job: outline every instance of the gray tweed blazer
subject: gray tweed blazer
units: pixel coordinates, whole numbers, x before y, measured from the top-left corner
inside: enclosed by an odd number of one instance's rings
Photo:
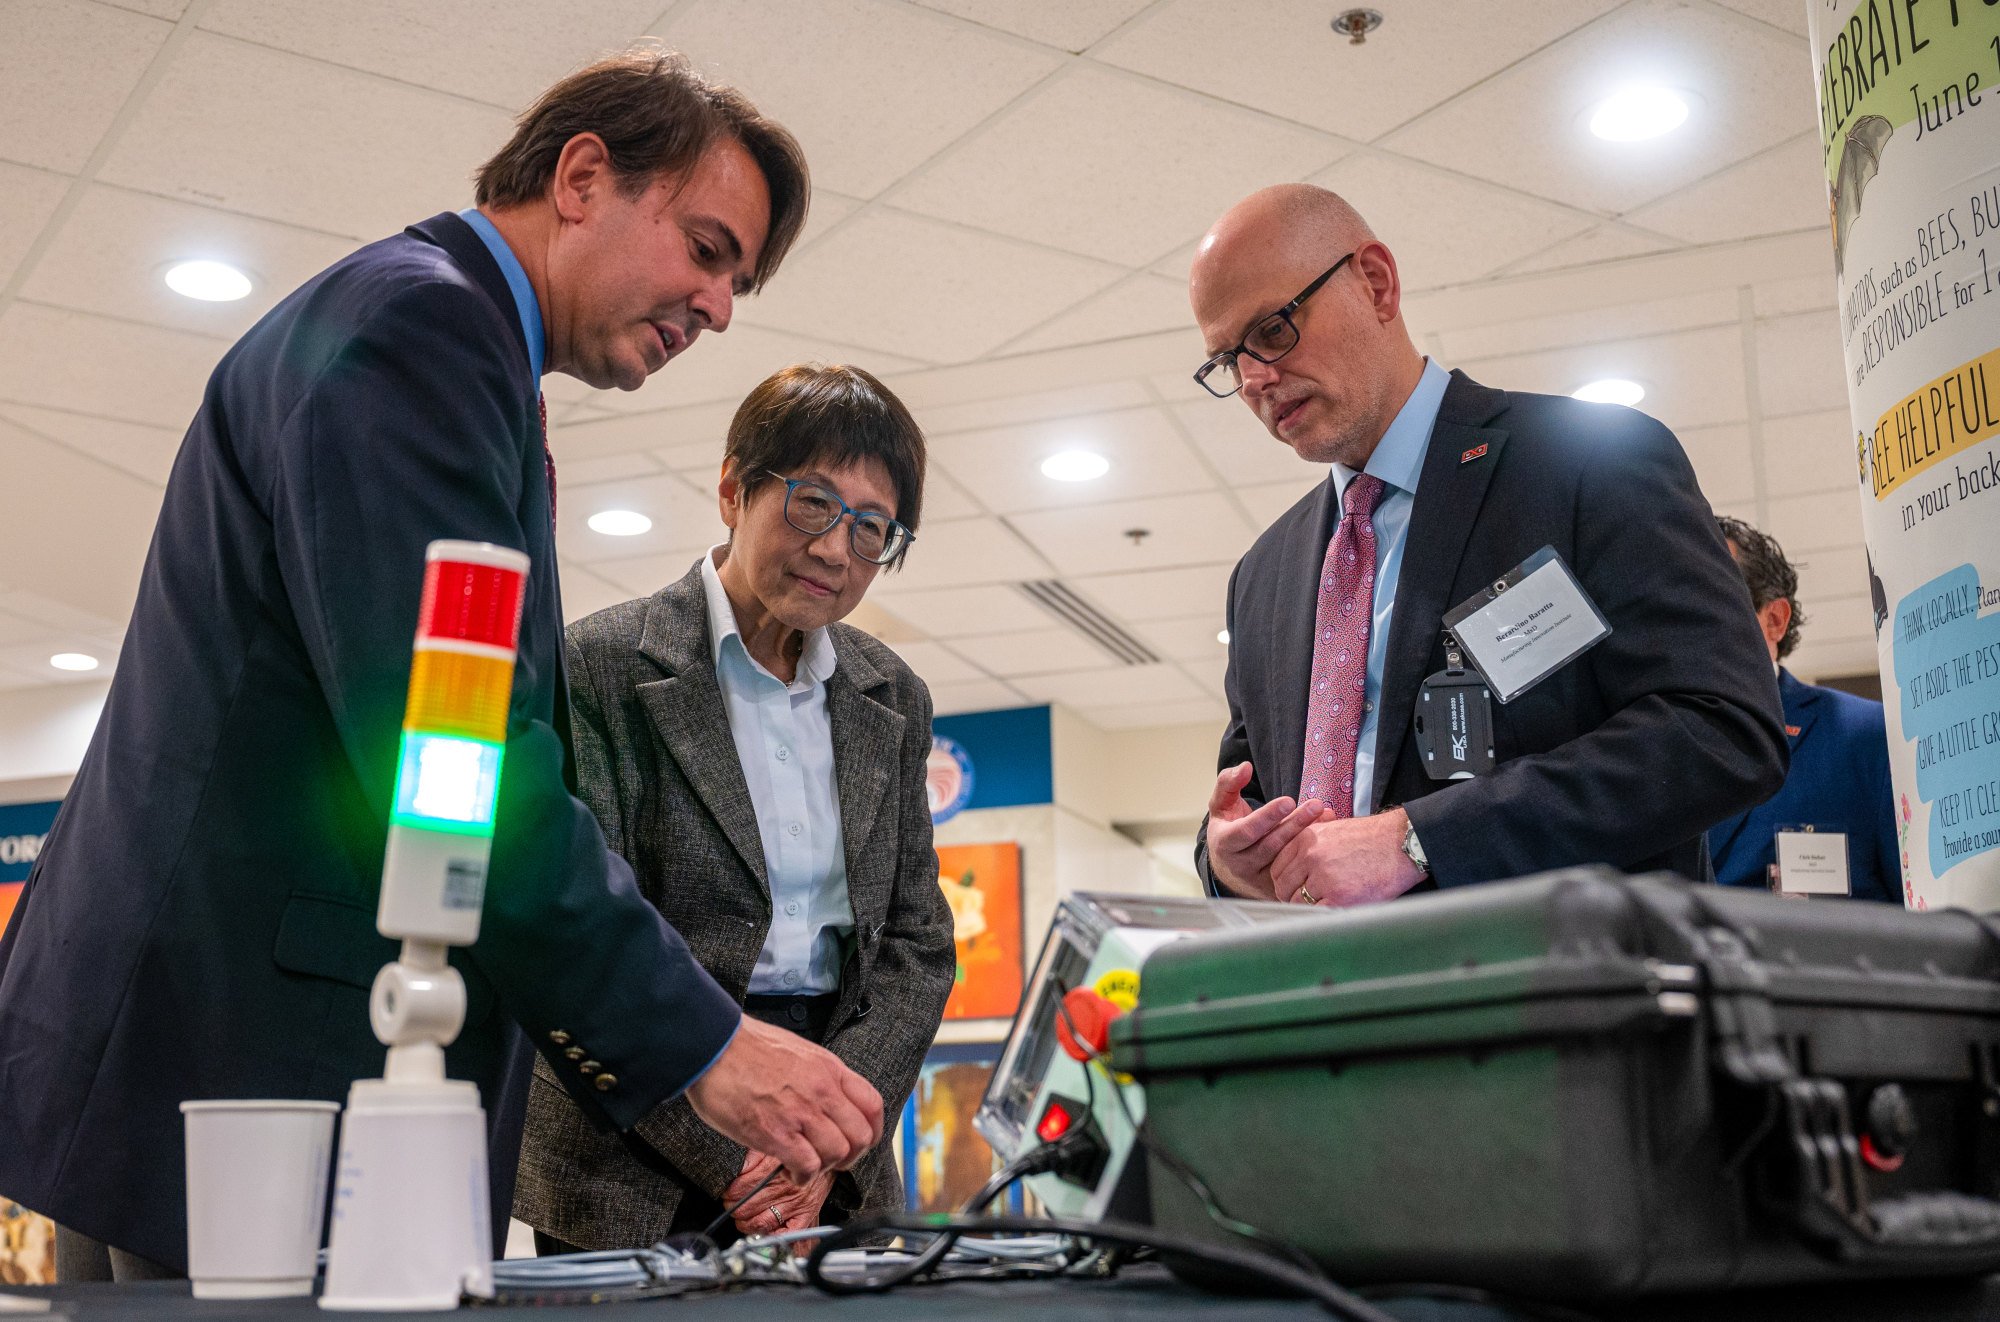
[[[593,810],[610,845],[631,863],[639,885],[723,988],[741,1000],[768,931],[772,904],[755,812],[732,738],[711,655],[699,564],[656,595],[600,611],[568,627],[567,648],[574,748],[581,797]],[[892,1130],[940,1022],[956,968],[951,917],[938,883],[925,783],[932,710],[927,688],[891,650],[855,628],[831,626],[837,664],[826,691],[850,898],[856,927],[826,1045],[878,1089]],[[745,1149],[701,1122],[683,1097],[660,1104],[625,1137],[596,1129],[561,1087],[548,1061],[539,1058],[530,1097],[515,1203],[516,1217],[586,1250],[636,1247],[662,1239],[687,1186],[718,1197],[744,1166]],[[887,1138],[835,1184],[825,1212],[829,1220],[902,1206],[902,1187]],[[665,1159],[640,1160],[626,1145],[636,1139]]]

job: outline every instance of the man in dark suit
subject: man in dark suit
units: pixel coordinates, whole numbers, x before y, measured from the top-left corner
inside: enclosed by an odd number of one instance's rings
[[[1719,516],[1717,523],[1742,573],[1778,681],[1791,766],[1781,789],[1764,803],[1715,825],[1707,834],[1717,883],[1764,888],[1776,859],[1776,832],[1805,826],[1845,834],[1850,897],[1901,904],[1903,891],[1883,705],[1859,696],[1802,682],[1780,664],[1798,644],[1805,618],[1796,601],[1798,577],[1776,540],[1742,520]]]
[[[859,1158],[879,1137],[880,1102],[870,1085],[816,1045],[742,1016],[644,897],[565,782],[563,644],[553,531],[556,487],[537,404],[540,372],[561,370],[597,386],[635,388],[703,331],[724,330],[735,298],[769,277],[802,226],[808,180],[797,143],[735,92],[707,84],[676,57],[637,52],[578,71],[546,93],[479,177],[479,211],[437,216],[342,260],[281,302],[221,360],[174,466],[107,708],[0,950],[0,1090],[7,1116],[0,1189],[63,1225],[75,1261],[107,1244],[119,1275],[185,1267],[182,1099],[258,1097],[344,1099],[351,1080],[379,1072],[385,1057],[369,1026],[368,987],[396,947],[376,933],[374,917],[426,544],[439,537],[485,541],[526,551],[531,561],[481,940],[458,957],[469,1005],[448,1069],[479,1084],[489,1119],[496,1236],[505,1227],[534,1045],[596,1124],[625,1129],[677,1094],[719,1130],[776,1155],[804,1179]]]
[[[1228,593],[1230,717],[1196,863],[1215,892],[1340,906],[1586,862],[1707,876],[1704,829],[1772,792],[1786,766],[1774,679],[1744,608],[1748,601],[1678,442],[1662,425],[1632,410],[1490,389],[1419,356],[1400,317],[1400,280],[1392,255],[1347,203],[1322,189],[1290,184],[1256,193],[1226,214],[1200,244],[1191,274],[1191,302],[1211,356],[1199,378],[1216,395],[1239,393],[1277,439],[1333,473],[1262,535],[1235,569]],[[1608,635],[1506,704],[1493,703],[1495,766],[1469,779],[1433,782],[1425,772],[1414,719],[1421,683],[1449,663],[1442,617],[1546,547],[1555,548],[1611,627]]]

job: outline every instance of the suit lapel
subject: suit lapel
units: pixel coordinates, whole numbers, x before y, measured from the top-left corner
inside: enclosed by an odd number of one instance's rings
[[[904,734],[904,717],[869,694],[887,685],[886,679],[835,630],[836,669],[827,682],[828,722],[834,751],[835,775],[850,903],[859,924],[863,913],[886,912],[888,896],[865,893],[873,873],[863,866],[863,853],[870,848],[874,824],[889,785],[899,766],[898,754]]]
[[[1809,736],[1817,721],[1820,690],[1797,680],[1788,670],[1780,670],[1780,685],[1786,730],[1793,755]]]
[[[1441,616],[1454,602],[1446,601],[1506,441],[1506,431],[1484,425],[1504,409],[1505,395],[1477,384],[1454,370],[1428,444],[1406,538],[1392,616],[1379,703],[1373,799],[1381,804],[1411,721],[1417,692],[1442,628]],[[1468,460],[1462,457],[1482,447],[1484,452]]]
[[[664,679],[637,684],[637,692],[662,743],[748,869],[769,894],[769,883],[755,811],[728,724],[726,710],[710,653],[706,606],[699,564],[681,580],[656,594],[649,605],[638,651],[668,673]]]

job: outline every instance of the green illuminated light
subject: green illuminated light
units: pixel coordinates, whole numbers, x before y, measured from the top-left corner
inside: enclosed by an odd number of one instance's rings
[[[503,749],[500,744],[461,737],[405,731],[403,736],[393,820],[400,825],[422,829],[483,836],[492,835]]]

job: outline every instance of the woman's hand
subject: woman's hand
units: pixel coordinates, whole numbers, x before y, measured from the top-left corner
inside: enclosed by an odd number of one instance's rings
[[[752,1150],[747,1154],[742,1172],[721,1197],[725,1207],[733,1206],[776,1169],[777,1175],[735,1212],[734,1222],[739,1232],[750,1237],[808,1228],[818,1224],[820,1212],[830,1191],[835,1173],[829,1170],[802,1185],[795,1182],[775,1158]]]

